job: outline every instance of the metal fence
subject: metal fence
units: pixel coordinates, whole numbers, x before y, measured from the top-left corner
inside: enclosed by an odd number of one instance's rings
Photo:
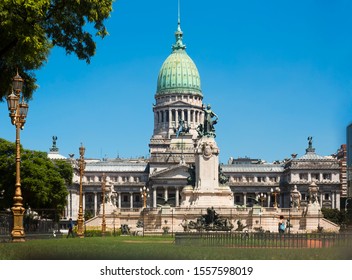
[[[55,209],[31,209],[28,211],[26,211],[23,217],[23,225],[26,239],[45,238],[55,237],[60,234],[59,230],[60,228],[58,211]],[[7,241],[11,239],[11,233],[13,226],[13,216],[12,212],[4,211],[0,211],[0,241]]]
[[[347,247],[352,248],[352,233],[310,233],[304,234],[300,233],[292,234],[266,233],[242,232],[215,232],[187,233],[181,232],[183,233],[175,233],[175,245],[196,246],[206,246],[248,248],[318,248],[341,247]]]

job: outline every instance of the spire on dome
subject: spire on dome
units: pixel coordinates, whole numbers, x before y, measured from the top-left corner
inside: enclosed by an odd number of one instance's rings
[[[180,0],[178,0],[178,22],[177,31],[175,33],[176,42],[173,46],[172,44],[172,49],[173,51],[178,50],[184,50],[186,49],[186,45],[184,45],[182,41],[183,35],[183,33],[180,26]]]

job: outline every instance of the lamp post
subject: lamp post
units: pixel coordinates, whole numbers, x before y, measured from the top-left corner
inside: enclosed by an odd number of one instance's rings
[[[84,234],[83,223],[84,222],[83,215],[83,191],[82,180],[86,163],[85,164],[84,158],[85,148],[82,143],[79,149],[80,156],[79,163],[80,182],[79,191],[79,208],[77,224],[77,236],[81,238],[84,238]]]
[[[280,188],[278,187],[274,188],[276,189],[271,188],[271,192],[274,196],[274,207],[277,208],[278,206],[277,199],[277,195],[281,194],[280,193]]]
[[[264,205],[264,201],[266,201],[267,197],[268,196],[264,193],[260,193],[259,198],[259,199],[261,203],[262,208]]]
[[[143,208],[146,208],[147,206],[147,197],[149,197],[149,188],[146,188],[145,186],[142,188],[140,188],[141,195],[143,199]]]
[[[102,202],[103,206],[102,223],[102,236],[105,236],[106,231],[106,227],[105,212],[105,195],[106,181],[106,177],[105,173],[103,173],[102,178],[102,191],[103,195]]]
[[[21,97],[21,93],[23,86],[24,81],[18,73],[13,79],[13,83],[12,86],[13,90],[11,94],[8,95],[7,100],[9,115],[11,119],[11,123],[16,126],[16,175],[15,192],[13,200],[14,202],[13,206],[11,209],[13,213],[13,229],[11,233],[13,243],[14,242],[25,242],[25,237],[23,225],[23,217],[25,209],[23,207],[23,200],[21,190],[20,167],[21,158],[20,153],[20,129],[22,130],[24,126],[26,119],[28,111],[28,104],[24,100],[23,94]]]

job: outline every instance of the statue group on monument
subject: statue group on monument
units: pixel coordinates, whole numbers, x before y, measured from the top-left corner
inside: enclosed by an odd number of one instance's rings
[[[290,193],[290,198],[291,208],[295,209],[299,209],[300,208],[301,198],[301,194],[298,190],[296,184],[293,189]]]
[[[184,231],[194,230],[201,231],[205,230],[206,231],[231,231],[234,227],[230,220],[226,218],[222,218],[218,215],[213,207],[208,207],[207,210],[207,214],[203,215],[200,216],[202,217],[197,218],[196,221],[188,221],[186,217],[182,220],[181,226],[183,227]]]
[[[218,117],[211,109],[211,105],[209,104],[206,106],[203,105],[204,118],[204,122],[197,127],[198,136],[201,137],[205,136],[210,137],[216,137],[214,124],[215,125],[218,121]]]

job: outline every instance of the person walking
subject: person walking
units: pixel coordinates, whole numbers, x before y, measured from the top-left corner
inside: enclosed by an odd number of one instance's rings
[[[73,229],[74,225],[72,220],[70,217],[68,227],[68,231],[67,238],[71,235],[74,239]]]
[[[280,234],[286,233],[285,232],[286,226],[284,221],[284,217],[282,216],[280,216],[280,221],[278,225],[278,230]]]

